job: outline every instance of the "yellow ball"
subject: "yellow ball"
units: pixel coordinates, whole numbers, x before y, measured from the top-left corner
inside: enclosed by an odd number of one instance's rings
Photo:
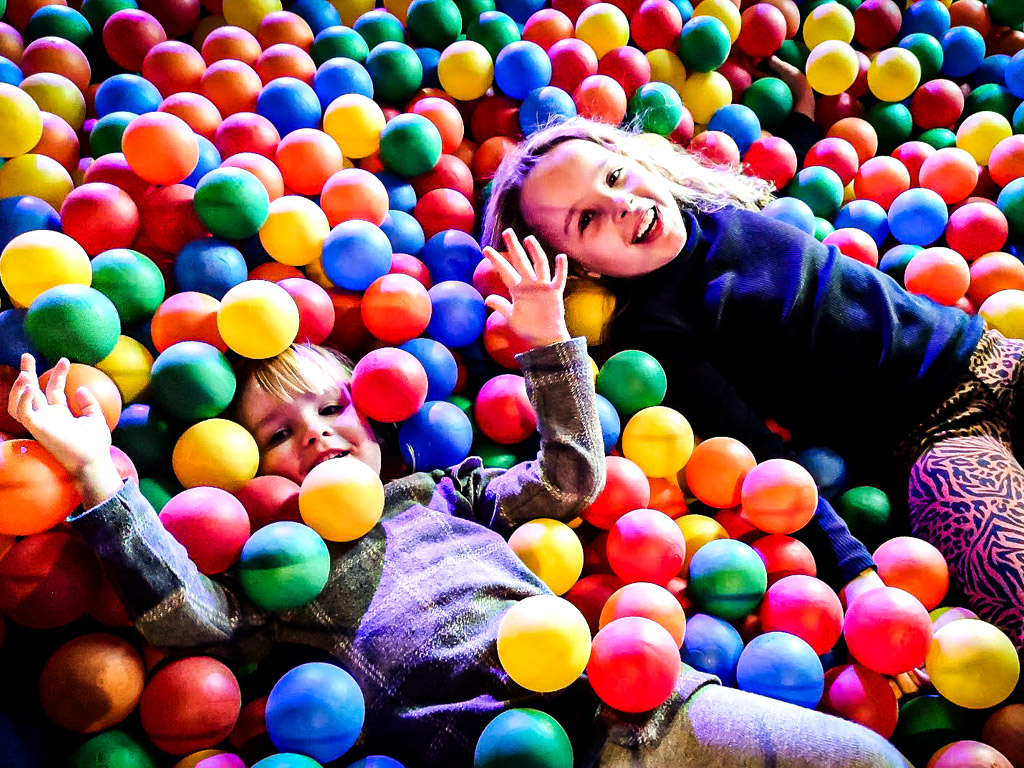
[[[154,360],[153,356],[143,344],[129,336],[121,335],[112,352],[95,366],[110,377],[119,390],[125,404],[133,402],[146,394],[150,383],[151,371]]]
[[[456,100],[469,101],[482,97],[490,87],[493,81],[493,62],[486,48],[474,41],[462,40],[451,44],[443,51],[438,62],[437,73],[441,87]]]
[[[824,95],[837,95],[847,90],[854,82],[859,72],[859,62],[855,51],[849,44],[835,39],[821,43],[812,50],[807,59],[805,69],[808,82],[812,89]]]
[[[983,709],[997,706],[1013,692],[1020,674],[1020,663],[1012,642],[1000,629],[979,619],[963,619],[949,623],[935,631],[926,660],[926,670],[938,693],[956,705],[971,709]]]
[[[982,316],[988,325],[1009,338],[1024,339],[1024,291],[1016,289],[1006,289],[997,292],[988,297],[982,304],[978,310],[978,314]]]
[[[179,482],[186,488],[201,486],[211,486],[234,492],[255,476],[259,465],[259,452],[255,440],[245,428],[232,421],[216,418],[199,422],[188,428],[177,441],[172,453],[172,468]]]
[[[882,51],[876,55],[869,67],[867,77],[869,89],[880,101],[893,102],[901,101],[910,96],[916,89],[921,79],[921,67],[917,58],[911,51],[898,47],[894,47]]]
[[[741,27],[741,16],[737,5],[729,0],[702,0],[694,9],[692,16],[712,16],[722,22],[726,27],[729,33],[731,42],[736,43]]]
[[[295,339],[299,326],[299,312],[294,300],[289,293],[275,283],[263,280],[249,280],[231,288],[223,297],[217,316],[217,327],[224,342],[231,349],[245,358],[262,359],[273,357],[284,351]]]
[[[589,45],[594,51],[598,59],[602,58],[605,54],[614,49],[626,46],[629,40],[629,20],[619,8],[609,3],[596,3],[585,8],[576,20],[575,29],[576,37]]]
[[[615,306],[615,296],[609,288],[591,280],[573,278],[564,301],[565,316],[567,328],[572,336],[584,336],[590,345],[597,346],[606,340]]]
[[[381,108],[371,99],[360,94],[345,94],[332,101],[324,114],[323,127],[324,131],[333,138],[346,158],[361,158],[371,155],[379,149],[380,137],[386,121]]]
[[[839,2],[829,2],[815,8],[807,17],[804,22],[803,29],[804,42],[810,50],[826,41],[839,41],[849,44],[853,39],[855,25],[853,13]]]
[[[325,274],[322,263],[319,259],[305,266],[306,277],[326,290],[334,287],[334,285]]]
[[[704,515],[696,514],[685,514],[674,520],[683,533],[685,544],[685,555],[680,574],[685,577],[688,573],[688,567],[694,553],[710,541],[729,538],[728,533],[722,525],[712,518]]]
[[[578,580],[582,571],[584,556],[583,548],[579,538],[565,523],[552,519],[543,518],[530,521],[515,529],[508,542],[510,547],[529,569],[557,595],[561,595],[568,591]]]
[[[707,125],[715,111],[731,103],[732,99],[732,92],[730,83],[723,75],[716,71],[704,73],[693,73],[687,79],[683,89],[680,93],[684,104],[690,112],[695,122]]]
[[[539,595],[529,597],[513,605],[504,615],[499,625],[497,636],[497,649],[500,662],[511,678],[522,687],[535,692],[552,692],[566,687],[575,681],[585,669],[591,653],[591,637],[589,627],[582,613],[571,602],[552,595]]]
[[[331,3],[339,13],[343,25],[352,27],[354,23],[360,16],[374,8],[375,4],[374,0],[330,0]]]
[[[588,360],[593,378],[596,383],[596,379],[599,372],[599,368],[596,362],[593,358],[588,355]]]
[[[645,53],[651,68],[651,81],[665,83],[673,87],[678,93],[682,93],[686,82],[687,74],[684,65],[676,54],[666,49],[656,49]]]
[[[15,157],[30,152],[42,137],[43,126],[39,108],[33,99],[25,91],[6,83],[0,83],[0,158]]]
[[[58,285],[71,284],[90,285],[92,277],[91,263],[84,249],[73,239],[62,233],[45,230],[36,230],[23,233],[13,238],[0,254],[0,280],[15,304],[27,308],[39,294]]]
[[[1013,131],[1009,121],[1002,115],[988,110],[971,115],[962,122],[956,133],[956,145],[970,154],[979,165],[987,166],[993,149],[1002,141],[1012,135]]]
[[[856,199],[856,193],[853,178],[844,188],[842,204],[844,206]]]
[[[302,483],[299,496],[299,511],[304,522],[326,540],[341,542],[353,541],[368,533],[380,519],[384,505],[384,492],[381,480],[371,467],[354,457],[347,456],[327,460],[312,469]]]
[[[694,436],[690,424],[679,412],[664,406],[654,406],[643,409],[631,417],[622,434],[622,448],[624,456],[638,465],[648,477],[664,478],[673,476],[686,465],[694,448]]]
[[[261,21],[269,14],[284,9],[280,0],[223,0],[223,15],[227,23],[244,29],[255,34]]]
[[[84,95],[70,79],[61,75],[49,72],[40,72],[25,78],[19,86],[24,91],[35,101],[41,111],[49,112],[62,118],[76,131],[82,130],[86,115],[86,103]]]
[[[70,174],[57,160],[41,154],[25,154],[8,160],[0,168],[0,198],[24,195],[35,196],[50,204],[55,210],[59,211],[64,200],[74,187]]]
[[[271,257],[281,263],[292,266],[303,266],[320,258],[324,240],[330,231],[328,218],[321,208],[310,199],[296,195],[285,195],[270,202],[268,217],[258,233],[261,243]]]

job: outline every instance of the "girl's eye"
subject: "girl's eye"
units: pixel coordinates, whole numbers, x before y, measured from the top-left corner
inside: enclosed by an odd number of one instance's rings
[[[274,446],[284,441],[287,437],[287,430],[282,429],[275,432],[268,438],[267,443],[268,446]]]
[[[610,172],[607,178],[607,182],[608,186],[613,187],[618,181],[621,176],[622,170],[621,168],[617,168]]]
[[[334,415],[341,411],[341,406],[338,404],[331,404],[323,406],[320,410],[320,414],[325,416]]]
[[[581,234],[591,222],[594,217],[594,213],[591,211],[585,211],[580,215],[579,220],[579,230]]]

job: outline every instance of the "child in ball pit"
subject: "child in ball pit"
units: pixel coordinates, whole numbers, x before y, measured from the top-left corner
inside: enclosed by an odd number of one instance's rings
[[[978,615],[1005,630],[1020,649],[1024,644],[1024,520],[1020,510],[1024,470],[1013,454],[1011,432],[1019,424],[1015,396],[1023,370],[1022,343],[985,328],[983,319],[911,294],[885,273],[847,257],[795,228],[757,213],[771,198],[769,184],[731,169],[706,165],[682,149],[585,119],[573,119],[536,132],[506,157],[496,173],[484,218],[483,243],[499,247],[504,233],[530,231],[539,237],[532,248],[567,253],[577,270],[608,281],[616,292],[619,309],[610,326],[614,348],[638,348],[655,356],[666,369],[669,387],[665,403],[685,414],[699,435],[728,435],[748,444],[760,461],[785,455],[783,439],[765,425],[768,417],[784,425],[804,444],[831,446],[859,473],[881,479],[908,498],[912,532],[942,550],[956,583]],[[856,571],[866,553],[845,552],[846,600],[882,584],[873,570]]]
[[[833,765],[869,768],[907,765],[897,751],[877,733],[825,714],[716,685],[717,679],[685,667],[670,698],[653,712],[628,716],[603,707],[583,677],[559,692],[539,695],[521,688],[503,671],[496,654],[497,627],[505,611],[520,599],[551,593],[512,552],[504,538],[517,524],[543,516],[571,521],[594,499],[604,482],[603,450],[584,340],[571,340],[564,326],[562,296],[568,267],[564,256],[556,260],[553,278],[544,255],[531,246],[532,264],[518,242],[510,237],[509,259],[490,255],[508,285],[513,302],[491,298],[491,303],[534,348],[519,357],[542,435],[539,457],[506,470],[484,469],[478,457],[446,470],[415,474],[386,484],[383,518],[368,534],[351,543],[328,543],[332,563],[328,583],[312,604],[279,614],[261,610],[247,599],[233,570],[213,579],[202,576],[132,481],[122,482],[109,456],[110,436],[98,404],[83,387],[76,394],[84,415],[74,418],[63,395],[69,362],[59,361],[44,394],[39,388],[33,359],[27,354],[10,396],[9,410],[75,477],[84,505],[69,523],[97,552],[140,633],[152,644],[179,653],[207,653],[244,661],[262,657],[274,643],[299,643],[332,655],[358,681],[367,709],[359,748],[393,755],[409,766],[471,766],[478,735],[496,715],[512,707],[536,707],[555,716],[573,739],[577,766],[811,767]],[[240,380],[235,414],[258,441],[261,472],[281,475],[300,483],[322,460],[350,455],[380,473],[382,451],[367,421],[351,404],[348,365],[326,349],[302,344],[250,367]]]

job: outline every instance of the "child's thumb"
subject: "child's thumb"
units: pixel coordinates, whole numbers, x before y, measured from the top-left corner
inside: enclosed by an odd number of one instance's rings
[[[91,391],[86,386],[81,386],[76,390],[75,395],[79,408],[83,416],[93,416],[98,415],[102,417],[103,415],[102,409],[98,401]]]
[[[485,301],[486,306],[493,310],[498,312],[506,318],[511,319],[513,308],[512,302],[502,296],[495,294],[491,294]]]

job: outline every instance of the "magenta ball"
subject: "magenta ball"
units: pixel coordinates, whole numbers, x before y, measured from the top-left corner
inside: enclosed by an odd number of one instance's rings
[[[685,556],[685,540],[681,529],[669,516],[658,510],[648,509],[638,509],[627,513],[618,519],[610,529],[607,542],[607,558],[614,572],[626,583],[648,582],[664,586],[680,572]]]
[[[492,440],[501,444],[514,444],[526,439],[537,428],[537,416],[527,395],[524,377],[514,374],[501,374],[491,379],[482,386],[474,404],[474,415],[477,425],[484,434]]]
[[[403,421],[414,415],[425,402],[428,386],[428,378],[421,362],[410,353],[396,348],[387,347],[372,351],[362,358],[353,371],[350,386],[356,408],[371,419],[386,423]]]
[[[819,656],[832,649],[842,633],[843,613],[839,598],[829,586],[815,577],[803,575],[791,575],[781,579],[769,588],[761,605],[761,625],[764,632],[778,631],[787,632],[805,640]]]
[[[201,486],[182,491],[167,502],[159,514],[160,521],[167,530],[187,551],[190,557],[202,573],[210,575],[223,572],[236,563],[243,547],[250,534],[250,522],[245,507],[231,493],[218,488]]]
[[[321,344],[332,331],[335,321],[335,308],[330,296],[320,285],[307,279],[295,277],[279,280],[277,284],[290,294],[298,307],[300,321],[295,343],[304,343]]]

